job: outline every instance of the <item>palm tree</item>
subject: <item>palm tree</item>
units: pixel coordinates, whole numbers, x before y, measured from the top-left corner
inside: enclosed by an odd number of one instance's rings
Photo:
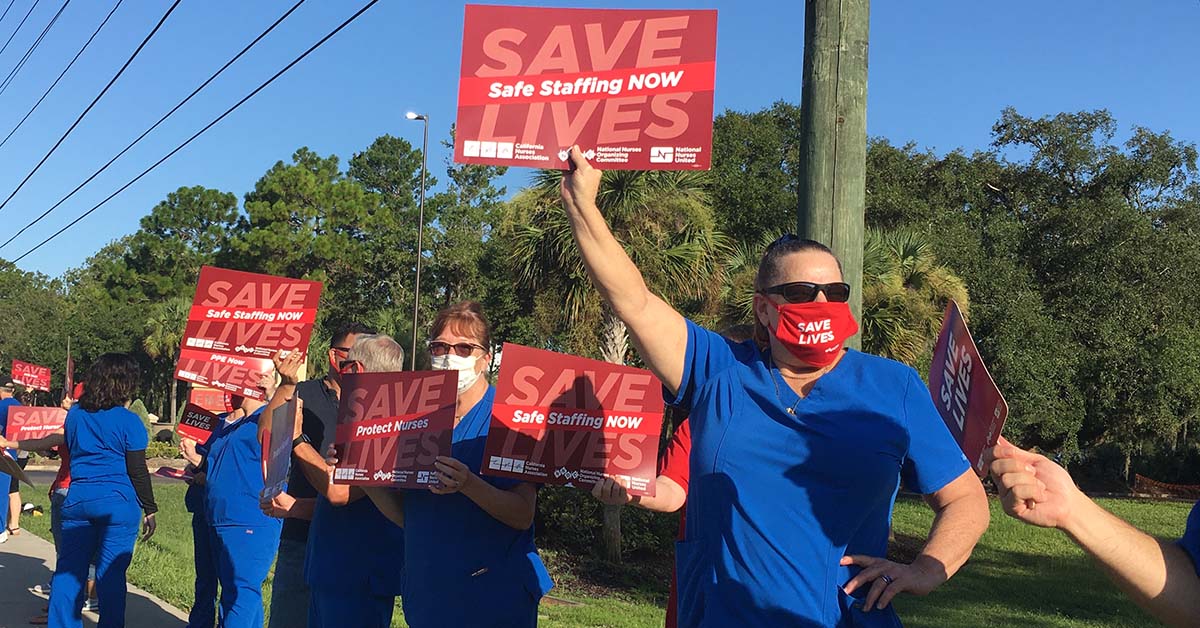
[[[597,202],[612,231],[642,273],[649,288],[686,311],[715,312],[725,283],[723,261],[728,252],[726,238],[718,231],[708,193],[709,177],[707,172],[677,171],[604,171]],[[611,363],[624,364],[630,351],[626,326],[599,297],[589,280],[558,195],[562,171],[544,170],[535,174],[532,186],[518,194],[508,206],[501,236],[509,238],[512,267],[518,284],[536,293],[552,292],[561,300],[551,313],[559,329],[567,329],[591,339],[594,354]],[[620,521],[618,508],[604,508],[602,549],[607,560],[620,562]]]
[[[969,310],[968,292],[963,281],[949,268],[940,264],[929,241],[923,236],[907,230],[885,232],[877,229],[867,229],[864,240],[862,324],[862,344],[864,351],[917,366],[928,360],[942,321],[944,309],[949,300],[956,300],[965,317]]]
[[[186,297],[176,297],[157,303],[151,307],[145,326],[145,337],[143,341],[143,348],[149,357],[156,360],[166,356],[172,356],[169,367],[173,370],[178,359],[192,301]],[[177,397],[178,383],[172,376],[169,393],[171,412],[171,420],[173,423],[178,415],[178,402]]]

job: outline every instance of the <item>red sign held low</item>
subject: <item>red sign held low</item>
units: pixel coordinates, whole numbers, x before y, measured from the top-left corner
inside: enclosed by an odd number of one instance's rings
[[[588,159],[602,169],[709,169],[711,160],[717,14],[715,10],[605,10],[466,5],[454,159],[462,163],[566,169],[568,148],[577,143]]]
[[[211,436],[219,419],[217,415],[193,403],[188,403],[185,407],[184,412],[176,429],[180,437],[192,440],[199,444],[205,444]]]
[[[935,346],[929,379],[929,385],[934,403],[947,426],[980,477],[987,475],[982,453],[997,443],[1008,414],[1008,406],[985,366],[957,304],[952,300],[946,308],[942,328]]]
[[[7,424],[5,438],[11,441],[40,439],[63,428],[67,412],[60,407],[12,406],[8,409]]]
[[[484,474],[521,479],[537,483],[591,485],[603,479],[606,474],[616,476],[628,484],[631,495],[654,495],[657,451],[664,412],[660,383],[649,371],[505,343],[482,470]]]
[[[430,371],[422,372],[344,374],[340,383],[342,391],[335,440],[339,461],[333,477],[334,484],[427,488],[438,483],[434,460],[439,455],[450,455],[454,424],[457,378],[457,371]]]

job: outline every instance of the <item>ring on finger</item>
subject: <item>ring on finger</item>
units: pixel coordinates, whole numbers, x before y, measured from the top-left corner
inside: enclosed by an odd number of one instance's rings
[[[893,583],[895,579],[891,576],[886,574],[883,574],[881,578],[885,583],[885,584],[889,585]]]

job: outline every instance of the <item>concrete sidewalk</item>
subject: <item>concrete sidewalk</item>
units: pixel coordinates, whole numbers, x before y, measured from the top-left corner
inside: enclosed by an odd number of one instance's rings
[[[46,597],[31,593],[30,587],[50,582],[55,562],[54,545],[25,530],[21,535],[9,538],[8,542],[0,545],[0,628],[28,628],[28,619],[43,614],[47,603]],[[156,597],[131,585],[127,589],[126,627],[131,628],[181,627],[186,625],[186,614]],[[93,612],[84,613],[84,626],[94,627],[98,616]]]

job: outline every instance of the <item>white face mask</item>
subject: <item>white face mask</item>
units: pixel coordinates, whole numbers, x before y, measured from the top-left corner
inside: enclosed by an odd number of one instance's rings
[[[475,384],[481,374],[475,370],[478,356],[462,357],[450,353],[445,355],[432,357],[431,361],[433,370],[454,370],[458,372],[457,394],[461,396],[465,391]]]

